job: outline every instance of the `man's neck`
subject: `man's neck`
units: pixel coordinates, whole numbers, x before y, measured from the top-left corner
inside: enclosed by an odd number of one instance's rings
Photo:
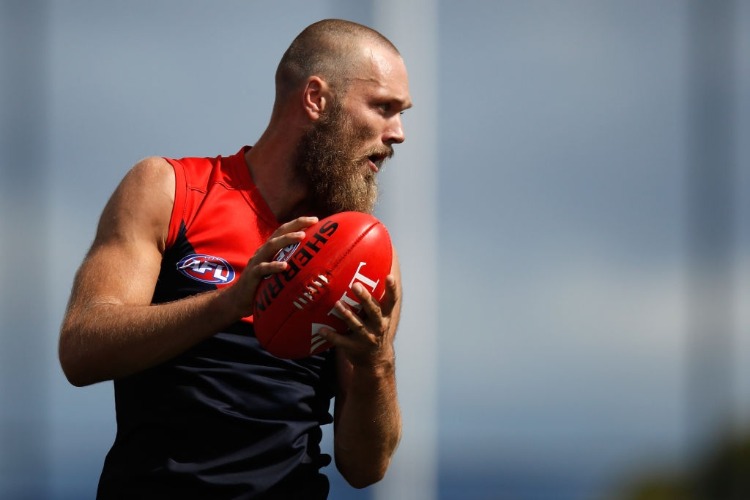
[[[306,188],[303,183],[296,175],[291,157],[278,154],[273,154],[268,144],[260,140],[256,145],[245,152],[245,162],[255,185],[273,213],[279,222],[284,222],[303,215],[309,215],[306,200]]]

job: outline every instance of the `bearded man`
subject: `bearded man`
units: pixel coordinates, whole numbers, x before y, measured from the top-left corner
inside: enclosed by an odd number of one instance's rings
[[[400,310],[400,274],[395,255],[384,298],[379,303],[362,287],[353,287],[365,315],[345,314],[350,331],[346,336],[327,329],[320,333],[334,346],[332,350],[300,360],[276,359],[259,345],[252,329],[253,293],[264,276],[285,271],[288,264],[271,260],[277,251],[304,238],[304,229],[323,217],[345,210],[372,212],[377,196],[376,175],[404,137],[400,113],[411,106],[406,69],[397,49],[381,34],[365,26],[342,20],[324,20],[307,27],[292,43],[279,63],[276,75],[276,96],[269,125],[253,147],[245,146],[232,156],[209,158],[148,158],[136,164],[119,184],[103,211],[95,239],[76,276],[60,335],[59,358],[68,380],[77,387],[113,379],[118,424],[116,439],[104,462],[97,498],[306,499],[327,498],[330,483],[321,470],[332,460],[320,451],[321,426],[334,421],[334,455],[337,468],[351,485],[360,489],[382,479],[400,438],[401,421],[396,392],[394,341]],[[329,414],[330,398],[335,398],[333,417]]]

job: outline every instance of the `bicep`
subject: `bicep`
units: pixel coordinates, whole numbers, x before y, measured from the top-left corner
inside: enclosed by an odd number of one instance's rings
[[[94,242],[76,276],[71,297],[71,308],[95,302],[134,304],[146,304],[150,302],[160,267],[174,198],[174,174],[171,166],[162,158],[151,158],[138,163],[125,177],[115,191],[102,212]]]

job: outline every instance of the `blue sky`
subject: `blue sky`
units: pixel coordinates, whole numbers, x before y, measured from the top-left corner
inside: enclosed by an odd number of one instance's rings
[[[687,167],[689,160],[688,2],[676,0],[473,1],[438,3],[438,49],[435,109],[420,111],[418,94],[405,118],[407,140],[383,174],[409,167],[409,124],[420,122],[420,113],[436,113],[437,247],[423,249],[437,256],[437,438],[443,498],[450,498],[448,479],[473,478],[474,496],[464,488],[464,498],[487,498],[489,488],[513,488],[520,499],[545,479],[581,499],[641,464],[678,458],[685,453],[688,335]],[[43,353],[50,372],[28,375],[45,389],[49,420],[50,487],[57,499],[91,493],[115,428],[110,384],[83,389],[69,388],[57,366],[54,343],[73,274],[92,239],[99,212],[124,172],[141,157],[231,154],[260,135],[271,112],[274,65],[292,38],[306,25],[320,18],[344,16],[368,23],[373,15],[339,1],[287,1],[273,2],[50,2],[48,8],[46,184],[45,238],[52,242],[46,291],[49,304]],[[750,264],[748,142],[750,122],[750,62],[750,11],[747,2],[740,2],[736,18],[736,237],[733,249],[735,357],[726,361],[736,367],[730,412],[740,421],[750,416],[747,351]],[[504,487],[491,479],[504,472],[509,479]]]

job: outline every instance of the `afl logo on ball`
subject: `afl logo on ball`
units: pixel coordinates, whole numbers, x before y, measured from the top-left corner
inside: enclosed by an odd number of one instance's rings
[[[274,261],[281,262],[285,262],[289,260],[294,252],[299,246],[299,243],[294,243],[283,248],[278,252],[274,258]]]
[[[205,283],[214,284],[227,284],[233,281],[235,277],[235,272],[231,265],[223,259],[218,257],[202,254],[191,254],[180,260],[177,264],[177,270],[191,279]]]

